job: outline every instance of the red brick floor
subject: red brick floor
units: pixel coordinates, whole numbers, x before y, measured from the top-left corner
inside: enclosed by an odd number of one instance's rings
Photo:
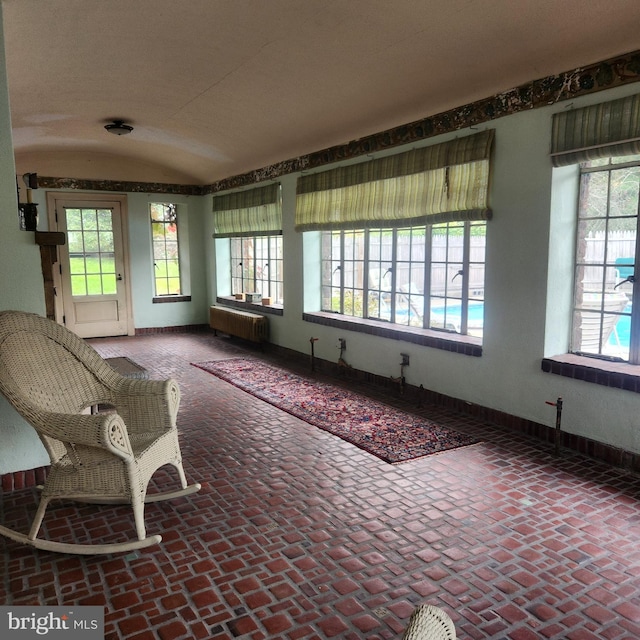
[[[640,477],[570,453],[555,457],[550,446],[435,406],[419,410],[442,424],[480,436],[479,444],[392,466],[245,393],[188,363],[257,351],[236,341],[207,334],[168,334],[93,341],[103,356],[128,356],[148,369],[153,378],[172,376],[180,382],[183,398],[179,418],[186,476],[204,484],[201,492],[183,499],[146,506],[147,531],[164,535],[160,545],[125,555],[82,557],[42,552],[2,539],[0,602],[6,604],[105,605],[107,639],[143,640],[264,638],[374,640],[400,638],[415,604],[425,602],[443,607],[454,620],[459,638],[560,639],[639,639],[640,635]],[[45,520],[48,535],[73,536],[79,541],[132,533],[132,517],[124,507],[52,505]],[[4,522],[24,530],[35,508],[35,489],[22,489],[3,494]],[[161,469],[156,482],[161,486],[172,477]]]

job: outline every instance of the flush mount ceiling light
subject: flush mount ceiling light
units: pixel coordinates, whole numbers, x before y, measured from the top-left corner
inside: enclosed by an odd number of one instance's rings
[[[115,135],[127,135],[133,130],[132,126],[125,124],[123,120],[114,120],[113,123],[105,125],[105,129],[109,132]]]

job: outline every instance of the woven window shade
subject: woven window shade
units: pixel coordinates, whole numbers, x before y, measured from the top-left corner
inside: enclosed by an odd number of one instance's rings
[[[495,130],[489,130],[445,143],[298,178],[296,212],[296,231],[322,229],[379,227],[388,228],[457,220],[488,219],[491,214],[488,204],[488,190],[490,170],[490,156]]]
[[[640,153],[640,94],[578,109],[564,111],[553,116],[551,155],[553,166],[560,167],[600,158],[636,154]]]
[[[214,238],[266,235],[277,235],[282,233],[282,214],[279,196],[279,185],[278,183],[240,192],[219,196],[213,198],[214,227]]]

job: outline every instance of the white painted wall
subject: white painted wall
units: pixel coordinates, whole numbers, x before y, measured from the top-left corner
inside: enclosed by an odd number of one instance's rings
[[[0,309],[14,309],[45,314],[44,290],[40,262],[40,251],[34,240],[34,232],[20,231],[19,224],[15,168],[11,142],[12,138],[2,26],[2,7],[0,3],[0,219],[2,226],[0,237]],[[39,465],[48,460],[44,449],[35,432],[12,408],[0,395],[0,474],[5,467],[9,470],[27,469]]]
[[[19,227],[15,167],[12,149],[12,136],[4,52],[4,41],[0,30],[0,218],[2,225],[0,260],[0,276],[2,280],[1,306],[5,309],[12,308],[40,313],[45,313],[43,284],[40,266],[40,256],[39,247],[35,244],[33,232],[21,231]],[[0,6],[0,28],[2,16]],[[21,194],[26,197],[24,188]]]

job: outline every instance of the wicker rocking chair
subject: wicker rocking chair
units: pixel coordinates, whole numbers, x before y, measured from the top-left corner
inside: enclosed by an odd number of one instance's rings
[[[441,608],[431,605],[422,604],[417,606],[412,613],[408,626],[403,635],[402,640],[456,640],[456,633],[454,623],[446,612]]]
[[[188,485],[182,465],[176,421],[180,399],[179,388],[174,380],[157,381],[125,378],[108,365],[92,347],[67,329],[38,315],[14,311],[2,311],[0,315],[0,391],[21,416],[35,428],[49,455],[51,464],[41,494],[41,498],[28,535],[0,525],[0,534],[14,540],[40,549],[73,554],[94,554],[124,552],[160,543],[161,535],[145,535],[144,504],[184,496],[200,490],[199,483]],[[137,538],[122,542],[99,544],[64,543],[37,537],[47,506],[53,498],[101,504],[130,504],[133,510]],[[179,476],[181,488],[171,492],[147,494],[147,487],[155,471],[167,464],[174,466]],[[110,405],[114,410],[88,415],[86,410],[97,405]]]

